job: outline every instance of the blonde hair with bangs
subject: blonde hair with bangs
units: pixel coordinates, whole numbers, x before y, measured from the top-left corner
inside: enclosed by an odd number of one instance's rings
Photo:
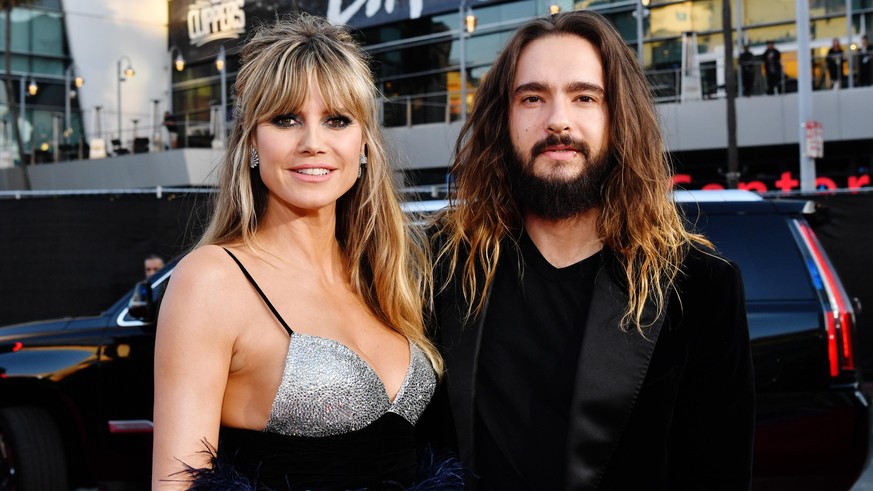
[[[439,375],[442,371],[442,359],[425,334],[422,311],[426,259],[420,234],[401,210],[379,125],[377,105],[378,95],[365,54],[344,27],[332,25],[324,19],[306,14],[297,14],[258,28],[241,50],[241,66],[234,86],[237,98],[235,123],[229,139],[228,148],[220,167],[219,188],[214,200],[211,220],[197,245],[224,244],[239,241],[252,250],[257,248],[256,234],[259,220],[266,210],[268,192],[257,171],[249,167],[255,131],[258,125],[278,115],[298,112],[308,97],[310,82],[317,87],[330,112],[348,114],[359,123],[368,151],[368,162],[361,178],[336,204],[336,236],[344,255],[352,286],[381,321],[414,342],[424,350]]]

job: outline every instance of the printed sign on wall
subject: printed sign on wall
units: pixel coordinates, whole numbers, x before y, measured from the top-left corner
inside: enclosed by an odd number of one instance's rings
[[[360,29],[454,11],[459,8],[459,0],[230,0],[175,0],[169,3],[170,13],[170,46],[176,46],[187,60],[198,60],[216,57],[218,50],[218,44],[222,44],[229,50],[242,43],[256,21],[269,21],[277,17],[300,11],[325,17],[334,24],[345,24]],[[477,8],[493,3],[498,0],[479,0],[475,2]]]

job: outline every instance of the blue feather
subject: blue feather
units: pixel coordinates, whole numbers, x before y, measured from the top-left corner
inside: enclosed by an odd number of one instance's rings
[[[210,467],[195,468],[183,462],[185,469],[178,473],[186,476],[180,480],[191,483],[189,491],[272,491],[271,489],[258,484],[256,480],[239,472],[233,465],[231,459],[216,450],[212,445],[204,441],[207,450],[201,450],[210,456]],[[451,454],[438,454],[428,448],[420,454],[418,471],[419,479],[414,485],[404,488],[397,483],[384,482],[378,489],[394,489],[405,491],[459,491],[464,489],[464,476],[467,472],[458,458]],[[367,491],[367,488],[361,488],[354,491]],[[293,489],[290,485],[288,491]]]

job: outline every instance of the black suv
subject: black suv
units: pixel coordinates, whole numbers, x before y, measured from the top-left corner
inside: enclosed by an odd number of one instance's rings
[[[812,201],[765,200],[740,192],[729,192],[723,195],[730,199],[745,196],[749,201],[717,202],[694,202],[706,198],[708,192],[692,192],[683,204],[687,218],[707,235],[722,254],[739,264],[743,275],[757,392],[757,418],[753,472],[753,489],[849,490],[867,465],[870,432],[869,397],[861,391],[859,370],[855,356],[855,308],[810,225],[821,219]]]
[[[867,397],[860,391],[860,377],[855,365],[853,307],[811,228],[815,218],[812,202],[768,200],[743,192],[677,193],[691,225],[708,234],[720,251],[738,263],[743,271],[757,385],[758,405],[754,471],[754,489],[847,490],[855,482],[866,464],[870,429]],[[173,265],[137,287],[99,317],[56,320],[0,328],[0,489],[27,490],[61,490],[98,483],[104,488],[147,489],[150,471],[153,389],[153,359],[156,310]],[[410,203],[409,211],[423,211],[444,206],[444,202]]]

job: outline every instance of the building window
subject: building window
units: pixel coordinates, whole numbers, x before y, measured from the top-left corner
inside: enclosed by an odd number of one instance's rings
[[[770,24],[782,22],[793,22],[796,17],[795,0],[769,0],[765,1],[755,0],[743,0],[742,5],[743,25],[747,25]]]

